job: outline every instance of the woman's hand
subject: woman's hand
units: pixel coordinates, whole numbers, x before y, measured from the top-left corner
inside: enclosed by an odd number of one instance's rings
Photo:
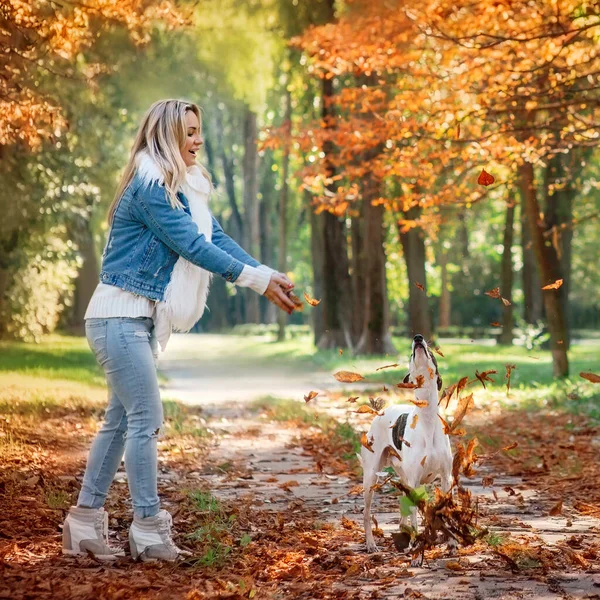
[[[265,297],[271,302],[289,314],[292,314],[295,307],[294,302],[288,297],[287,293],[293,290],[294,285],[284,273],[273,272],[269,284],[264,294]]]

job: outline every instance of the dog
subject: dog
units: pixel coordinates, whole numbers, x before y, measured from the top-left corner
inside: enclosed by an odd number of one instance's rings
[[[373,539],[371,517],[371,505],[378,474],[385,468],[391,466],[402,483],[412,489],[439,479],[443,493],[451,490],[453,457],[448,436],[444,432],[438,414],[438,393],[442,386],[442,379],[438,370],[437,362],[422,335],[416,335],[413,341],[408,373],[403,382],[422,383],[414,391],[416,405],[396,405],[388,407],[374,419],[367,435],[372,451],[363,446],[359,458],[363,468],[364,506],[364,524],[367,552],[379,551]],[[414,506],[410,516],[412,528],[417,531],[417,515]],[[449,551],[453,553],[457,542],[451,538],[448,542]],[[412,562],[412,566],[420,566],[422,558]],[[400,528],[405,524],[406,518],[402,516]]]

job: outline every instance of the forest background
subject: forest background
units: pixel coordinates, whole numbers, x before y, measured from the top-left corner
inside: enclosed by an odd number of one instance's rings
[[[205,158],[217,188],[210,205],[227,232],[264,263],[290,274],[299,292],[322,301],[288,318],[263,299],[215,278],[207,312],[195,331],[276,331],[311,331],[319,348],[348,348],[359,355],[392,352],[392,334],[490,337],[503,344],[543,345],[551,350],[554,376],[567,376],[570,339],[597,335],[600,324],[598,252],[600,196],[600,2],[568,0],[452,2],[293,0],[171,2],[91,0],[85,3],[7,0],[0,4],[0,210],[0,337],[35,341],[57,328],[81,333],[85,308],[98,279],[99,262],[107,232],[106,213],[142,114],[155,99],[184,97],[202,106]]]

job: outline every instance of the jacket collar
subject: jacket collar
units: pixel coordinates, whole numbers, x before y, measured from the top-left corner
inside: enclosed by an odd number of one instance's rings
[[[137,172],[144,182],[148,184],[153,182],[164,183],[164,178],[160,169],[156,163],[146,151],[141,151],[136,158],[136,162]],[[210,194],[210,185],[207,179],[198,165],[194,165],[187,168],[186,183],[192,189],[200,193]]]

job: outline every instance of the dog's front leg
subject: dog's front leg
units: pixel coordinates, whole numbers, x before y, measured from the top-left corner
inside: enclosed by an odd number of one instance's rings
[[[372,531],[371,512],[371,507],[374,491],[372,489],[377,480],[377,476],[374,468],[369,468],[365,463],[364,468],[363,486],[364,488],[364,527],[366,539],[366,548],[369,553],[378,552],[378,549],[375,543]]]
[[[452,491],[453,477],[450,468],[446,469],[441,478],[441,488],[443,493],[446,494]],[[451,556],[455,555],[457,550],[458,544],[457,540],[448,533],[446,537],[448,554]]]

